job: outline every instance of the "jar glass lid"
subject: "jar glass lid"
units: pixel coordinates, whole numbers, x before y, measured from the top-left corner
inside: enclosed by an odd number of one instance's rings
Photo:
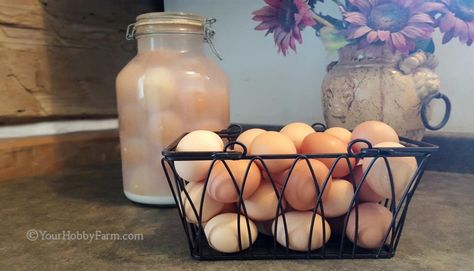
[[[216,20],[212,18],[207,18],[197,15],[189,13],[167,12],[155,12],[151,13],[147,13],[137,16],[135,23],[128,25],[126,33],[126,40],[132,40],[141,36],[156,34],[190,34],[203,35],[203,40],[209,44],[214,54],[220,59],[222,59],[219,53],[214,46],[212,40],[215,33],[211,28],[212,24],[216,22]]]
[[[173,34],[204,34],[207,19],[201,16],[188,13],[162,12],[154,12],[152,13],[147,13],[139,15],[136,19],[136,23],[129,25],[127,32],[127,39],[133,39],[142,35],[166,33]]]

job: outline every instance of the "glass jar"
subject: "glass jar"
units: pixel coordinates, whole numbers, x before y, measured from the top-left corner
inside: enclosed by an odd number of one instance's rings
[[[228,79],[222,70],[204,54],[204,42],[210,43],[212,50],[212,37],[214,32],[210,28],[210,24],[215,21],[191,14],[162,12],[143,14],[137,17],[137,22],[128,27],[127,38],[135,38],[138,43],[138,53],[119,73],[116,80],[117,99],[119,118],[124,193],[128,199],[139,203],[161,205],[173,205],[174,201],[160,164],[162,149],[186,132],[199,129],[218,130],[225,128],[229,125],[229,104]]]

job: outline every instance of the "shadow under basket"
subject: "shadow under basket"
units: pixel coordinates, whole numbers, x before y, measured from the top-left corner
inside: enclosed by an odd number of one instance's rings
[[[400,142],[405,148],[375,148],[366,140],[355,140],[349,143],[346,153],[335,154],[253,155],[248,155],[245,146],[235,140],[243,130],[240,125],[232,125],[227,129],[216,132],[226,144],[223,152],[175,152],[176,147],[182,136],[176,140],[167,148],[163,152],[162,165],[174,198],[178,207],[179,216],[185,232],[191,255],[196,259],[203,260],[247,260],[270,259],[319,259],[390,258],[394,256],[401,236],[409,204],[420,181],[432,153],[439,148],[434,145],[404,138],[400,138]],[[244,189],[251,163],[259,163],[262,175],[267,175],[278,199],[278,207],[274,217],[282,216],[284,235],[287,241],[285,246],[278,243],[276,236],[258,234],[256,241],[252,245],[248,218],[245,203],[240,192],[238,184],[229,167],[225,166],[239,195],[236,210],[242,210],[241,215],[237,215],[237,238],[240,251],[233,253],[222,253],[212,248],[207,241],[204,231],[204,224],[201,219],[203,210],[206,206],[192,201],[184,186],[189,182],[179,177],[174,166],[176,161],[209,161],[211,165],[204,183],[203,193],[206,193],[206,189],[214,164],[219,160],[225,165],[228,160],[245,160],[249,162],[242,183]],[[304,161],[309,165],[309,159],[320,159],[322,158],[335,158],[334,163],[329,169],[329,173],[320,188],[313,170],[311,172],[317,193],[315,208],[309,211],[313,213],[308,242],[308,251],[296,251],[289,248],[287,223],[283,206],[284,193],[292,171],[298,161]],[[360,204],[358,196],[360,189],[373,165],[378,159],[382,159],[386,167],[390,182],[391,194],[395,201],[388,199],[378,202],[392,213],[392,220],[381,244],[378,248],[366,249],[357,245],[358,239],[358,227],[360,223],[358,208]],[[327,242],[317,249],[311,250],[312,229],[317,212],[325,222],[324,208],[322,197],[329,179],[337,163],[347,163],[350,169],[349,180],[353,186],[354,195],[347,211],[341,218],[342,222],[342,232],[338,234],[332,234]],[[395,195],[394,180],[389,161],[389,157],[414,157],[417,161],[417,168],[401,195]],[[276,182],[268,170],[266,162],[275,159],[293,159],[293,163],[282,187],[277,188]],[[359,183],[354,180],[354,169],[349,162],[349,158],[361,159],[366,158],[374,158],[360,178]],[[355,234],[353,243],[345,236],[351,210],[355,212]],[[184,206],[184,198],[191,206],[193,212],[199,223],[194,224],[187,221]],[[358,153],[352,153],[352,145],[361,141],[367,146]],[[246,230],[245,236],[241,236],[240,219],[245,220]],[[317,123],[313,125],[316,131],[325,131],[325,125]],[[242,238],[248,238],[247,242],[251,244],[249,248],[243,249]],[[233,146],[237,144],[242,146],[243,152],[234,151]],[[327,231],[323,222],[322,240],[326,239]],[[264,129],[278,131],[280,127],[269,128],[264,126]],[[271,226],[274,233],[277,229],[277,222]],[[199,199],[204,199],[204,194],[200,194]]]

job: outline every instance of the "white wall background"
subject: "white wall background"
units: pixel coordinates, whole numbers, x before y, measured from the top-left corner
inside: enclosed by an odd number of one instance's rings
[[[277,54],[273,42],[273,37],[264,37],[264,32],[253,30],[257,23],[251,20],[251,13],[265,4],[262,0],[165,0],[165,11],[175,11],[190,12],[217,19],[214,29],[216,30],[215,44],[225,59],[219,63],[229,76],[231,81],[231,117],[234,122],[278,124],[297,120],[307,122],[324,121],[320,101],[320,86],[325,73],[325,66],[336,58],[327,55],[321,43],[310,29],[303,32],[303,44],[297,47],[298,53],[284,57]],[[441,46],[441,36],[438,32],[435,37],[436,48],[440,63],[437,71],[442,81],[442,91],[450,97],[453,107],[451,118],[444,131],[457,132],[474,132],[474,46],[470,47],[460,44],[457,40]],[[338,10],[328,1],[325,8],[334,15]],[[442,112],[441,107],[436,107],[435,111]]]

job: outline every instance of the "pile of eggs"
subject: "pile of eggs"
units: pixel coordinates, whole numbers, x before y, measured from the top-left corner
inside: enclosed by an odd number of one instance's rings
[[[328,241],[331,235],[341,235],[345,216],[349,215],[345,234],[349,240],[354,241],[357,220],[357,246],[370,249],[381,247],[392,221],[392,213],[379,202],[392,198],[394,192],[396,200],[404,193],[417,168],[415,157],[387,157],[392,174],[394,191],[391,189],[390,177],[384,159],[364,158],[358,160],[354,158],[342,159],[324,157],[315,159],[257,159],[250,163],[249,158],[238,160],[225,160],[175,161],[176,173],[188,182],[181,194],[184,215],[189,223],[202,225],[209,244],[215,250],[226,253],[233,253],[249,247],[256,239],[258,234],[275,235],[278,243],[297,251],[307,251],[309,244],[311,250],[320,248]],[[368,121],[360,124],[352,131],[339,127],[334,127],[318,133],[309,125],[302,123],[289,123],[278,132],[259,129],[250,129],[240,134],[236,141],[245,146],[249,157],[270,155],[325,154],[346,154],[351,140],[363,139],[371,143],[373,147],[403,148],[395,131],[387,124],[377,121]],[[176,147],[176,151],[223,151],[224,142],[216,133],[204,130],[196,130],[184,136]],[[372,165],[357,194],[359,202],[358,207],[350,208],[357,186],[372,163]],[[363,142],[352,143],[352,152],[357,153],[368,146]],[[233,150],[242,152],[243,148],[236,144]],[[318,198],[322,203],[323,209],[318,203]],[[317,208],[317,215],[312,214]]]

